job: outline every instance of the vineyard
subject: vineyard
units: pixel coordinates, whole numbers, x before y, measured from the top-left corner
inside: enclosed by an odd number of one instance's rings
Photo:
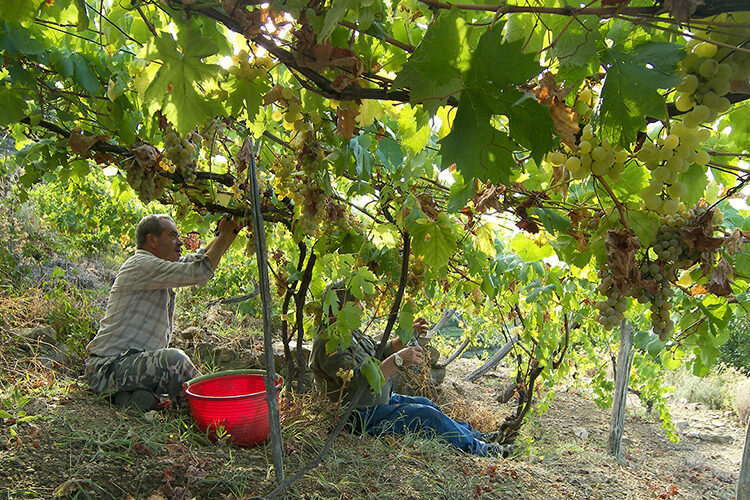
[[[286,392],[303,397],[308,376],[303,349],[321,319],[321,295],[328,284],[343,279],[365,309],[342,307],[327,340],[331,350],[352,343],[352,329],[383,330],[385,338],[410,339],[413,318],[424,315],[433,325],[447,309],[459,311],[462,325],[455,337],[435,337],[434,346],[444,357],[470,346],[483,357],[507,344],[514,408],[496,419],[504,444],[525,440],[524,427],[545,413],[559,385],[586,381],[599,408],[622,404],[628,388],[657,415],[666,437],[678,439],[668,404],[668,376],[679,369],[704,378],[729,364],[748,373],[741,339],[750,295],[750,208],[747,202],[750,169],[750,12],[742,1],[722,0],[687,1],[605,0],[572,6],[556,0],[455,4],[429,0],[386,1],[112,0],[0,1],[4,18],[0,27],[0,130],[13,147],[0,171],[13,185],[6,188],[5,230],[14,237],[0,251],[4,301],[22,295],[27,264],[47,252],[39,242],[16,238],[18,207],[31,200],[83,255],[118,259],[134,249],[132,227],[144,213],[168,212],[192,242],[207,241],[218,220],[227,215],[245,221],[227,265],[183,307],[259,292],[262,300],[242,300],[229,307],[239,316],[263,318],[265,364],[272,362],[271,342],[279,341],[285,354],[275,368],[286,376]],[[79,356],[93,332],[85,327],[56,331]],[[281,440],[272,427],[276,482],[283,485]],[[374,390],[383,379],[374,357],[363,370]],[[2,331],[20,325],[3,316]]]

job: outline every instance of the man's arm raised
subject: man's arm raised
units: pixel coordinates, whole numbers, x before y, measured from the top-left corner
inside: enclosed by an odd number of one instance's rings
[[[205,253],[211,262],[214,271],[218,268],[221,258],[231,245],[235,238],[239,232],[240,227],[233,219],[227,218],[223,218],[219,221],[218,228],[218,236],[206,245]]]

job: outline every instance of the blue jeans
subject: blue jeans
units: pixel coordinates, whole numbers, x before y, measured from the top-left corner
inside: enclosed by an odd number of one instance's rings
[[[423,397],[412,397],[393,393],[388,404],[382,404],[359,410],[355,414],[355,429],[365,431],[371,434],[400,434],[425,430],[428,437],[440,437],[459,450],[481,456],[485,455],[487,451],[487,444],[481,440],[479,431],[473,429],[469,423],[453,420],[442,412],[438,406],[428,399]]]

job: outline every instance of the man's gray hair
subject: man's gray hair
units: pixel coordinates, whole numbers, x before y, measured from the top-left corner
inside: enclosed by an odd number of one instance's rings
[[[164,227],[162,221],[165,220],[172,220],[171,216],[164,214],[150,214],[143,217],[136,226],[135,235],[137,248],[142,248],[145,244],[147,235],[152,234],[158,237],[162,234]]]

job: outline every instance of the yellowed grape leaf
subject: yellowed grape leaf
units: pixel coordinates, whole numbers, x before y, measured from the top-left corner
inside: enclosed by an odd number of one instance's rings
[[[385,113],[382,105],[377,100],[366,99],[359,108],[359,113],[356,118],[357,123],[359,127],[364,128],[374,123],[375,120],[382,120]]]
[[[441,139],[448,135],[452,129],[453,119],[455,116],[455,107],[450,107],[444,106],[439,108],[436,114],[440,121],[440,127],[437,133],[439,139]]]
[[[398,119],[402,140],[402,146],[405,147],[413,153],[416,153],[423,150],[430,135],[430,130],[429,126],[417,127],[416,116],[416,109],[411,106],[405,105],[402,109]]]
[[[479,250],[492,258],[494,257],[496,253],[494,241],[495,235],[495,229],[492,223],[486,223],[475,229],[477,245]]]
[[[679,278],[676,283],[679,286],[686,288],[692,285],[693,284],[693,280],[689,271],[684,271]]]

